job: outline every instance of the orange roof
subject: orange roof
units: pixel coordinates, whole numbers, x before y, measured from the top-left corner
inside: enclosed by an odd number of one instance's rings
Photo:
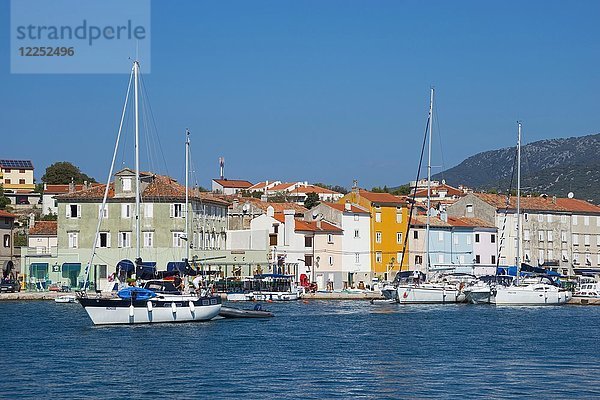
[[[474,227],[493,228],[497,228],[492,224],[487,222],[480,219],[474,218],[464,218],[448,217],[448,221],[443,221],[439,216],[433,217],[433,215],[430,219],[430,226],[435,227]],[[425,226],[427,222],[427,217],[423,215],[414,216],[411,225],[416,226]]]
[[[361,207],[354,204],[349,205],[351,206],[349,211],[345,209],[345,204],[344,204],[325,202],[320,203],[340,211],[345,212],[346,212],[369,214],[369,211]]]
[[[521,197],[520,202],[520,206],[522,210],[542,211],[569,212],[577,212],[600,213],[600,207],[594,205],[583,200],[578,199],[558,198],[555,199],[551,196],[545,197]],[[505,195],[482,193],[474,193],[477,197],[498,209],[503,209],[507,207]],[[508,209],[516,209],[516,196],[511,196]]]
[[[441,191],[446,191],[448,196],[460,196],[466,194],[462,191],[447,184],[440,184],[442,185],[432,186],[431,189],[431,195],[435,195]],[[415,193],[415,197],[427,197],[427,189],[421,189]]]
[[[267,190],[272,191],[283,191],[288,189],[294,185],[296,184],[294,183],[283,183],[276,185],[269,189]]]
[[[0,210],[0,217],[7,218],[16,218],[17,216],[8,212],[4,210]]]
[[[370,201],[370,202],[379,203],[396,204],[403,205],[407,203],[405,197],[396,196],[389,193],[376,193],[364,190],[359,190],[359,195],[364,198]]]
[[[29,229],[29,235],[36,235],[53,236],[57,235],[57,221],[36,221],[34,226]]]
[[[51,194],[57,194],[68,193],[69,191],[69,184],[47,184],[44,190],[44,193]],[[84,189],[84,185],[82,184],[76,184],[74,185],[75,191],[79,191]],[[91,186],[98,186],[102,184],[96,183],[92,183]]]
[[[220,179],[214,179],[212,180],[225,188],[237,188],[246,189],[251,187],[252,183],[248,181],[244,180],[240,180]]]
[[[262,209],[260,210],[266,211],[269,206],[273,207],[275,213],[282,212],[286,210],[293,210],[297,213],[304,213],[308,209],[301,205],[294,203],[281,203],[261,201],[260,199],[249,197],[244,197],[238,200],[240,204],[249,203],[256,207]]]
[[[304,231],[315,232],[327,232],[340,233],[344,231],[342,229],[328,222],[324,221],[320,221],[320,229],[318,226],[317,221],[312,221],[310,222],[295,218],[295,231],[299,231],[304,232]],[[278,221],[285,224],[285,215],[281,213],[275,213],[273,217]]]
[[[297,188],[299,189],[296,190],[300,193],[313,193],[332,194],[340,194],[340,193],[333,191],[329,189],[313,185],[307,185],[309,186]]]

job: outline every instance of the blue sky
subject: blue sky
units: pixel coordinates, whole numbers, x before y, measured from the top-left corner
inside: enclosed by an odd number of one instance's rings
[[[183,131],[190,127],[196,179],[206,187],[218,173],[218,156],[226,157],[226,177],[257,181],[267,179],[320,181],[349,187],[355,178],[362,187],[400,184],[414,178],[426,117],[430,85],[435,86],[440,137],[434,141],[434,164],[448,168],[481,151],[511,146],[516,142],[515,120],[524,121],[524,142],[557,137],[581,136],[600,132],[599,28],[600,2],[596,1],[326,1],[241,1],[207,2],[195,1],[152,1],[152,46],[151,73],[144,77],[167,165],[166,172],[181,180],[183,176]],[[32,159],[36,168],[38,181],[47,166],[56,161],[71,161],[88,174],[103,181],[107,173],[128,78],[126,74],[38,75],[10,75],[9,46],[9,1],[0,2],[0,83],[0,127],[2,131],[0,158]]]

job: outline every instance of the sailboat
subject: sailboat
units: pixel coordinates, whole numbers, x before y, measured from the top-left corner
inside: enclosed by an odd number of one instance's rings
[[[522,280],[520,276],[521,270],[521,232],[522,228],[521,221],[520,205],[521,179],[521,133],[522,125],[518,121],[517,160],[517,184],[516,217],[517,238],[516,245],[516,262],[517,268],[516,277],[512,285],[508,286],[496,286],[490,295],[490,302],[499,305],[557,305],[564,304],[569,301],[572,296],[572,292],[554,285],[546,278],[529,278]]]
[[[419,283],[420,279],[414,279],[410,283],[398,284],[396,288],[396,294],[395,298],[398,303],[456,303],[465,301],[465,296],[460,289],[460,283],[443,280],[439,282],[427,282]],[[425,242],[425,276],[429,275],[430,269],[429,244],[430,238],[431,180],[431,157],[433,116],[434,88],[431,88],[430,95],[430,102],[428,120],[428,155],[427,178],[427,208]],[[393,297],[389,295],[385,297]]]
[[[217,316],[221,309],[221,296],[213,296],[206,290],[199,293],[182,293],[172,282],[159,280],[151,280],[143,287],[129,286],[118,291],[118,297],[105,298],[100,296],[89,297],[84,287],[82,291],[78,292],[79,301],[95,325],[156,323],[175,322],[204,321],[209,320]],[[135,125],[135,207],[136,259],[137,269],[141,269],[142,265],[141,257],[140,210],[139,134],[138,101],[139,70],[140,65],[136,59],[133,64],[126,98],[110,170],[101,208],[102,211],[106,209],[110,183],[117,153],[132,79],[134,83]],[[189,195],[188,179],[189,171],[189,131],[186,131],[186,200],[185,213],[186,223],[186,256],[189,257],[189,225],[188,221]],[[100,212],[100,217],[98,223],[90,260],[86,266],[84,282],[88,282],[90,267],[93,263],[99,238],[101,224],[104,213]]]

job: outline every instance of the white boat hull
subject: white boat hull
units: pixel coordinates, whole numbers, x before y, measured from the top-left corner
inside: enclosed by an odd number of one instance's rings
[[[475,304],[488,304],[492,303],[492,296],[493,298],[492,292],[489,286],[484,287],[477,287],[470,289],[465,290],[466,299],[468,303]]]
[[[184,296],[175,296],[165,299],[154,299],[147,301],[137,301],[132,304],[129,300],[115,299],[79,299],[94,325],[164,323],[200,321],[207,321],[217,316],[221,309],[220,299],[216,297],[206,298],[191,298]],[[193,305],[189,306],[191,301]]]
[[[497,305],[535,306],[540,305],[558,305],[567,303],[572,298],[572,292],[559,289],[558,287],[539,284],[525,286],[519,286],[501,287],[497,288],[493,301]]]
[[[416,304],[434,304],[457,303],[464,302],[465,298],[464,293],[457,288],[439,285],[427,284],[421,285],[400,285],[397,289],[397,299],[398,303],[405,304],[413,303]]]
[[[251,292],[247,293],[227,293],[227,301],[294,301],[299,299],[300,297],[298,293],[282,292]]]

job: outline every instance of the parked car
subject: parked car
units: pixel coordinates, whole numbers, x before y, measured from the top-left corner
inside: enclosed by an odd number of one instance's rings
[[[19,281],[13,280],[3,279],[0,283],[0,291],[1,293],[12,292],[19,292],[21,288],[20,283]]]

